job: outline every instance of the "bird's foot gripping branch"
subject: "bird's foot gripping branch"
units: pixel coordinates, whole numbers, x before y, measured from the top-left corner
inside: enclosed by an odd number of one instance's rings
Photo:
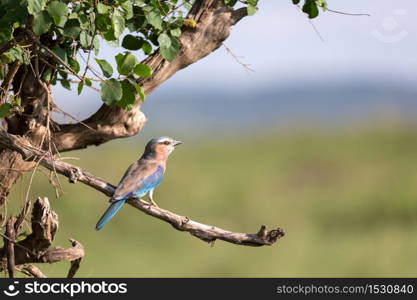
[[[263,225],[258,232],[253,234],[232,232],[221,228],[196,222],[187,217],[179,215],[164,209],[151,205],[147,202],[137,198],[128,198],[127,203],[145,213],[168,223],[172,225],[175,229],[188,232],[192,235],[206,242],[213,242],[218,239],[239,245],[254,246],[258,246],[271,245],[284,236],[284,231],[279,228],[268,231]],[[54,158],[50,153],[32,146],[26,139],[17,137],[8,133],[0,129],[0,146],[18,152],[26,160],[38,160],[41,165],[50,170],[65,176],[73,183],[79,181],[101,192],[110,197],[112,197],[115,191],[115,186],[78,167]]]

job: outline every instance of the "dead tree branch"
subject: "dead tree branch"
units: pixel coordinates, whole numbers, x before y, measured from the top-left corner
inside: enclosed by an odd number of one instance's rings
[[[11,218],[8,222],[6,232],[5,246],[0,249],[0,258],[7,257],[9,277],[13,277],[13,270],[23,270],[30,273],[36,277],[44,277],[43,273],[35,267],[26,265],[30,263],[52,263],[62,261],[67,261],[71,262],[71,266],[68,275],[74,276],[79,266],[80,261],[84,255],[84,248],[80,243],[74,240],[70,239],[72,247],[68,248],[56,247],[50,247],[54,239],[58,226],[58,217],[55,212],[50,209],[50,205],[47,198],[38,198],[33,205],[31,221],[32,226],[32,230],[31,234],[21,241],[16,241],[14,235],[11,239],[9,231],[15,228],[16,218]],[[11,256],[10,245],[13,245],[13,256]],[[0,265],[0,272],[4,268]]]
[[[23,265],[17,266],[16,269],[17,270],[25,274],[26,275],[31,276],[35,278],[46,278],[46,277],[40,269],[33,265],[29,264],[25,264]]]
[[[15,250],[14,243],[10,241],[15,239],[16,235],[14,229],[14,225],[16,220],[13,216],[7,221],[6,226],[6,233],[7,239],[4,239],[4,246],[6,250],[7,263],[7,267],[9,276],[9,278],[14,278],[15,262]]]
[[[6,100],[14,78],[21,64],[19,61],[14,61],[10,66],[9,70],[4,79],[0,88],[0,104],[3,104]]]
[[[213,226],[200,223],[192,220],[187,217],[179,215],[164,209],[150,205],[148,202],[135,198],[131,198],[127,202],[134,207],[149,215],[171,224],[175,229],[188,232],[192,235],[206,242],[213,242],[217,239],[240,245],[255,246],[271,245],[284,236],[284,231],[280,228],[269,231],[263,225],[258,232],[253,234],[232,232]],[[71,183],[75,183],[79,181],[111,197],[115,191],[115,187],[109,183],[80,168],[62,161],[55,159],[47,152],[36,148],[30,145],[28,141],[23,138],[17,137],[0,129],[0,146],[16,151],[22,155],[24,159],[41,159],[40,164],[48,169],[68,177]]]

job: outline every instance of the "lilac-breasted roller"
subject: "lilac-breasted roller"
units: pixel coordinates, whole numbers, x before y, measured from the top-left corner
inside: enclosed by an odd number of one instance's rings
[[[161,183],[165,171],[168,157],[172,152],[176,146],[182,143],[169,137],[161,137],[150,140],[147,144],[144,152],[140,159],[131,165],[126,171],[117,187],[113,196],[109,201],[111,204],[96,224],[96,230],[100,230],[117,212],[129,197],[142,197],[149,193],[149,198],[153,205],[157,206],[153,199],[153,190]]]

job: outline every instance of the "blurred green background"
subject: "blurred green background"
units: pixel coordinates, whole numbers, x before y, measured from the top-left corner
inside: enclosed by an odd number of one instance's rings
[[[78,274],[83,277],[104,276],[166,276],[213,277],[280,276],[415,276],[417,261],[417,137],[415,125],[397,125],[341,129],[330,131],[297,129],[230,139],[191,139],[175,151],[171,157],[164,182],[155,192],[155,199],[160,206],[204,223],[216,225],[233,231],[256,232],[262,223],[271,228],[279,226],[285,229],[287,235],[274,246],[257,248],[238,246],[219,241],[213,247],[185,233],[176,231],[168,225],[128,206],[124,207],[101,232],[95,232],[94,225],[108,205],[106,196],[81,184],[71,185],[61,176],[65,194],[57,200],[47,177],[38,172],[30,192],[31,199],[41,196],[48,196],[55,211],[59,214],[60,224],[55,245],[69,246],[68,238],[75,238],[85,246],[86,254]],[[73,162],[115,185],[128,165],[138,158],[146,141],[140,138],[114,141],[97,148],[63,154],[80,159]],[[9,198],[9,213],[13,212],[13,203],[22,203],[27,189],[29,176],[26,175]],[[66,262],[39,266],[49,276],[65,276],[69,266]]]

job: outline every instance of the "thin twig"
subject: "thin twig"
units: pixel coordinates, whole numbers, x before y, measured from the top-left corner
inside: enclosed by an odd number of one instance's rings
[[[54,105],[54,109],[58,110],[59,112],[68,117],[81,124],[87,128],[93,131],[94,132],[96,132],[96,129],[93,128],[87,125],[87,124],[80,120],[68,113],[64,111],[58,106],[55,103]]]
[[[235,55],[233,51],[223,43],[224,44],[222,44],[228,53],[233,57],[236,62],[242,66],[245,70],[245,71],[250,72],[254,72],[254,68],[253,70],[250,66],[250,64],[245,63],[242,61],[240,59],[237,55]]]
[[[322,42],[326,42],[325,41],[323,37],[319,31],[318,30],[316,26],[311,19],[308,19],[309,22],[315,32],[319,38]]]
[[[14,78],[21,64],[19,61],[16,61],[11,64],[8,72],[3,81],[1,86],[0,97],[0,105],[5,102]]]
[[[351,16],[366,16],[370,17],[372,15],[365,13],[348,13],[340,11],[334,10],[327,8],[326,7],[326,11],[332,12],[338,14],[346,15]]]
[[[9,238],[5,239],[4,238],[5,249],[6,247],[7,266],[9,277],[10,278],[14,278],[15,262],[15,260],[14,243],[9,240],[15,240],[14,222],[15,224],[16,219],[12,216],[8,221],[6,225],[6,236]]]
[[[75,76],[79,79],[82,80],[84,79],[67,64],[57,55],[51,50],[47,47],[43,45],[39,42],[35,40],[34,41],[35,43],[47,52],[52,56],[68,70]]]
[[[308,21],[310,25],[313,29],[316,34],[321,41],[324,42],[324,38],[323,37],[311,19],[308,19]],[[296,7],[298,10],[302,12],[302,7],[300,5],[296,5]]]
[[[0,236],[12,243],[16,246],[20,248],[28,253],[32,254],[32,255],[36,256],[38,255],[31,250],[25,247],[20,244],[15,240],[10,238],[2,233],[0,233]]]
[[[18,35],[18,36],[8,42],[2,46],[0,48],[0,55],[16,45],[22,40],[23,36],[24,35]]]

